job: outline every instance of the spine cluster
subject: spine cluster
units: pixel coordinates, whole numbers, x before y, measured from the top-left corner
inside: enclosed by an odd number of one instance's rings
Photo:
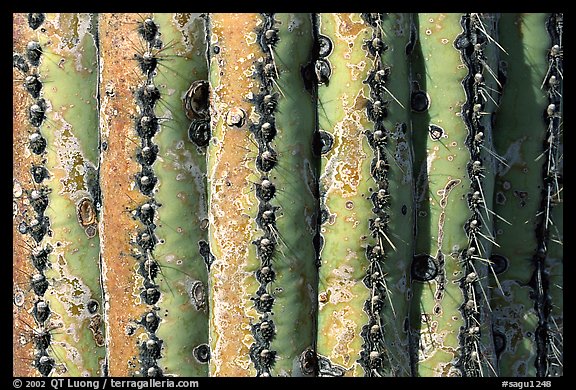
[[[49,217],[44,214],[49,202],[50,188],[42,184],[45,179],[50,177],[45,165],[46,161],[44,157],[40,164],[33,163],[29,170],[34,183],[34,188],[25,191],[33,211],[33,215],[20,223],[18,230],[21,234],[30,236],[35,244],[30,255],[30,259],[37,273],[30,276],[30,289],[36,294],[36,300],[32,309],[32,314],[38,327],[33,329],[34,353],[34,365],[43,376],[48,376],[54,370],[55,360],[47,354],[51,343],[51,335],[46,325],[51,312],[49,305],[43,298],[48,288],[49,284],[44,272],[49,266],[49,256],[52,250],[49,244],[43,244],[44,237],[51,234]],[[40,129],[46,118],[47,103],[42,96],[43,84],[38,73],[43,51],[38,41],[30,41],[26,47],[25,53],[13,53],[13,65],[24,77],[23,87],[30,95],[32,102],[28,109],[28,120],[32,129],[28,138],[28,148],[33,155],[43,157],[47,147],[47,140],[43,136]],[[28,13],[28,25],[32,30],[36,30],[44,23],[45,15],[41,13]]]
[[[561,169],[562,160],[560,142],[562,119],[563,69],[563,14],[555,13],[550,16],[547,22],[547,28],[551,41],[551,47],[548,53],[548,70],[543,82],[548,96],[548,103],[543,116],[547,127],[543,145],[545,160],[543,168],[543,179],[542,198],[539,213],[539,219],[536,229],[537,249],[533,259],[535,270],[531,283],[533,289],[534,307],[538,315],[538,324],[535,334],[537,350],[536,364],[537,376],[548,376],[552,364],[562,364],[552,349],[554,344],[554,329],[549,321],[552,304],[549,293],[550,284],[546,261],[551,230],[553,223],[551,219],[551,208],[557,203],[561,202],[561,194],[563,179]]]
[[[162,47],[158,25],[150,18],[138,23],[138,33],[145,43],[146,49],[142,54],[138,53],[134,55],[140,70],[145,77],[143,84],[137,87],[135,95],[138,106],[138,114],[135,120],[135,130],[141,141],[136,157],[142,169],[135,176],[136,185],[140,192],[149,198],[134,211],[134,215],[145,227],[136,233],[136,257],[139,263],[138,272],[143,278],[143,285],[140,295],[143,302],[151,307],[142,317],[139,322],[149,335],[146,341],[141,342],[140,351],[141,375],[151,377],[162,376],[162,371],[157,362],[162,356],[161,352],[163,341],[157,337],[156,332],[160,323],[160,319],[157,313],[159,309],[156,305],[160,298],[160,290],[155,281],[160,270],[159,265],[153,255],[154,248],[158,241],[155,231],[156,226],[154,222],[155,213],[160,204],[155,201],[153,191],[158,179],[154,174],[152,166],[156,159],[158,152],[158,145],[154,144],[153,138],[159,129],[159,121],[154,112],[154,107],[160,98],[160,93],[153,80],[158,64],[157,53]]]
[[[389,216],[387,210],[389,206],[388,177],[389,163],[386,150],[389,135],[392,129],[385,128],[384,121],[388,114],[388,93],[385,85],[389,77],[390,69],[383,63],[382,54],[388,48],[384,41],[380,25],[382,14],[362,14],[363,18],[372,28],[372,37],[364,42],[364,48],[369,58],[373,59],[372,68],[365,81],[370,89],[370,95],[366,105],[366,113],[368,118],[373,124],[373,130],[366,130],[366,136],[374,156],[372,160],[370,172],[376,186],[373,193],[370,197],[373,205],[374,218],[369,218],[369,227],[374,243],[367,246],[366,255],[370,264],[363,282],[370,291],[370,295],[364,305],[364,311],[368,314],[369,321],[362,329],[361,335],[364,341],[358,362],[361,364],[367,376],[382,376],[385,363],[390,360],[385,349],[383,326],[385,320],[382,315],[382,310],[388,299],[388,290],[384,279],[383,264],[386,258],[386,247],[392,246],[387,235]]]
[[[278,72],[272,51],[279,39],[273,14],[264,14],[262,24],[258,34],[259,43],[264,53],[264,60],[256,64],[256,73],[260,86],[258,93],[253,98],[254,109],[259,120],[250,124],[250,129],[258,143],[258,155],[256,159],[256,165],[261,174],[260,182],[255,184],[257,197],[259,201],[258,213],[256,220],[259,229],[263,232],[262,236],[253,241],[261,264],[260,268],[256,272],[256,277],[260,285],[253,300],[256,309],[260,316],[259,322],[252,325],[252,331],[255,341],[250,348],[250,357],[256,368],[257,376],[269,376],[276,359],[276,351],[271,349],[271,342],[275,335],[275,327],[271,314],[275,299],[271,293],[271,285],[276,277],[272,259],[278,243],[278,234],[276,224],[276,214],[277,208],[270,203],[276,193],[276,188],[270,173],[277,164],[277,153],[271,144],[277,133],[275,122],[275,114],[278,102],[278,94],[273,92],[274,86],[278,77]]]
[[[489,116],[487,105],[490,101],[490,92],[485,82],[485,77],[495,77],[495,72],[488,75],[490,69],[485,51],[490,39],[478,14],[465,14],[461,22],[464,31],[457,39],[455,45],[460,51],[463,60],[468,69],[468,73],[462,83],[466,94],[466,102],[462,108],[462,115],[468,130],[466,142],[471,158],[467,168],[470,185],[467,201],[471,214],[464,226],[468,239],[468,247],[460,252],[460,259],[464,275],[459,283],[464,296],[464,303],[461,309],[465,326],[461,329],[460,338],[462,349],[459,365],[464,376],[484,376],[482,360],[487,359],[481,347],[480,341],[483,318],[483,302],[488,303],[487,291],[482,287],[482,279],[486,277],[485,264],[480,263],[489,255],[489,251],[483,243],[483,239],[494,242],[488,207],[489,203],[484,194],[485,168],[486,162],[482,154],[486,136],[492,130],[485,127],[490,125],[491,119],[484,121],[484,116]]]

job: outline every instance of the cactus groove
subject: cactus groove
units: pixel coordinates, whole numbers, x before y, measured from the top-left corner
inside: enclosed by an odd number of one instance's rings
[[[13,376],[73,376],[200,377],[207,376],[370,376],[554,377],[563,375],[563,25],[563,13],[14,13],[13,18]]]

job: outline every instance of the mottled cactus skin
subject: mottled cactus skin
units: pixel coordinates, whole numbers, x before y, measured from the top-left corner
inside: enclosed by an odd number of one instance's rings
[[[563,374],[563,13],[431,13],[409,14],[347,13],[144,13],[14,13],[13,18],[13,376],[264,376],[468,376],[551,377]]]
[[[321,44],[320,61],[328,61],[331,71],[330,79],[318,87],[318,106],[319,128],[323,140],[322,175],[320,181],[322,207],[321,248],[319,278],[319,309],[318,354],[340,368],[341,372],[320,371],[320,375],[375,376],[410,376],[407,334],[409,273],[412,251],[412,167],[410,137],[408,69],[405,50],[410,34],[410,14],[320,14],[319,19],[320,42],[328,40],[332,49],[324,56]],[[385,232],[392,245],[379,232],[371,239],[370,221],[378,217],[372,200],[380,189],[386,193],[386,197],[376,202],[386,204],[384,212],[391,218]],[[388,114],[377,126],[366,108],[381,97],[386,96]],[[388,138],[385,155],[380,156],[369,140],[378,129]],[[385,180],[379,185],[374,180],[373,159],[387,161],[388,167]],[[375,245],[384,245],[384,262],[372,265],[367,254]],[[387,47],[377,59],[368,49],[374,38],[382,40]],[[382,302],[382,310],[366,311],[367,302],[379,298]],[[389,76],[375,83],[374,73],[389,67]],[[383,276],[372,284],[368,278],[374,278],[376,272]],[[381,289],[388,291],[380,297],[376,297]],[[370,352],[376,352],[382,356],[370,356]],[[369,330],[376,324],[376,332]]]
[[[36,361],[36,368],[42,375],[61,376],[99,376],[105,374],[104,361],[105,356],[102,299],[100,280],[98,221],[99,194],[97,180],[98,155],[97,104],[97,59],[96,40],[97,14],[45,14],[40,29],[35,29],[28,39],[39,42],[42,52],[38,65],[33,68],[43,84],[38,98],[46,101],[45,116],[39,128],[47,143],[46,151],[32,160],[40,161],[47,171],[47,176],[28,189],[47,193],[48,206],[43,213],[50,221],[49,231],[37,245],[42,248],[53,248],[47,258],[49,263],[43,272],[49,284],[43,299],[51,311],[44,321],[35,320],[28,322],[48,331],[51,336],[47,353],[54,362],[53,370],[47,370],[45,366]],[[19,15],[14,23],[22,28],[31,28],[26,14]]]
[[[199,241],[207,241],[206,148],[198,146],[187,137],[190,121],[185,114],[183,98],[192,84],[198,80],[207,80],[208,76],[206,53],[204,18],[197,14],[173,14],[158,13],[151,17],[157,23],[162,39],[169,48],[161,53],[164,59],[154,80],[160,91],[162,103],[157,105],[155,112],[158,117],[171,119],[163,123],[155,140],[159,147],[158,157],[153,166],[159,181],[155,200],[162,205],[157,210],[158,220],[155,232],[161,241],[153,252],[162,269],[158,279],[161,296],[159,304],[164,315],[156,334],[164,343],[163,357],[159,361],[166,375],[189,376],[208,376],[207,358],[195,351],[206,349],[208,341],[207,268],[199,251]],[[203,104],[207,110],[208,103],[207,99]]]
[[[104,276],[108,307],[107,319],[116,325],[109,332],[108,348],[111,375],[166,376],[207,376],[208,352],[207,270],[198,245],[207,239],[206,222],[205,149],[196,145],[188,136],[190,121],[186,107],[187,92],[194,81],[207,79],[206,47],[204,43],[204,21],[199,15],[183,14],[104,14],[101,21],[102,57],[101,93],[104,97],[101,109],[101,138],[108,146],[102,156],[104,205],[103,242],[104,260],[107,271]],[[158,151],[154,159],[145,153],[145,149]],[[131,67],[137,69],[126,76],[124,70]],[[147,126],[155,120],[159,126]],[[207,107],[207,101],[196,103]]]
[[[214,257],[210,272],[210,341],[211,349],[210,374],[228,376],[272,376],[311,375],[314,369],[308,361],[315,337],[316,278],[314,236],[316,232],[315,163],[312,154],[312,139],[314,132],[315,104],[306,88],[299,69],[310,62],[313,38],[310,14],[211,14],[209,21],[210,85],[213,138],[208,148],[208,161],[210,244]],[[277,188],[273,197],[261,196],[261,184],[264,177]],[[270,129],[266,123],[275,127],[275,133],[265,133]],[[274,272],[275,278],[262,277]],[[271,210],[275,222],[269,221]]]
[[[470,56],[478,55],[466,27],[470,25],[471,14],[417,14],[417,27],[419,42],[413,51],[413,91],[425,91],[429,97],[429,108],[413,114],[414,134],[417,214],[416,233],[416,249],[413,269],[412,325],[414,334],[414,353],[418,354],[414,367],[414,374],[420,376],[494,375],[494,353],[488,336],[492,330],[485,320],[489,294],[486,281],[487,261],[479,259],[490,255],[489,242],[479,246],[470,230],[471,215],[479,215],[470,206],[467,200],[471,193],[477,191],[470,160],[475,147],[475,129],[467,118],[470,114],[471,90],[464,81],[469,79]],[[490,189],[494,170],[487,157],[482,161],[484,189]],[[483,341],[468,344],[466,332],[473,326],[471,316],[483,319],[478,322],[479,332],[473,333]],[[479,48],[484,50],[484,61],[494,69],[492,41],[485,40]],[[472,245],[483,250],[477,250],[478,259],[470,260],[469,249]],[[484,138],[485,147],[490,148],[490,137],[488,133]],[[462,44],[461,37],[467,37],[467,45]],[[415,271],[423,276],[415,279]],[[489,77],[486,70],[485,81]]]

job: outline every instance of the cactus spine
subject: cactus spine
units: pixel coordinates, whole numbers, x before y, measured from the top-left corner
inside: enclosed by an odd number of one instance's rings
[[[412,268],[414,293],[412,316],[419,358],[414,371],[417,375],[479,376],[494,375],[494,352],[491,346],[491,329],[488,322],[489,296],[487,285],[487,259],[491,254],[492,232],[491,197],[494,171],[492,155],[485,151],[491,149],[491,131],[490,120],[495,104],[494,92],[497,64],[493,21],[478,14],[418,14],[418,27],[420,42],[416,49],[413,64],[413,110],[419,113],[414,113],[414,133],[423,135],[414,139],[418,161],[416,165],[417,185],[417,249]],[[427,101],[429,96],[429,108],[419,109],[418,100]],[[461,32],[457,31],[460,21],[462,26]]]
[[[94,70],[97,62],[96,38],[97,16],[93,14],[28,14],[28,26],[35,29],[30,38],[37,46],[29,43],[27,56],[31,67],[30,77],[35,78],[41,88],[34,91],[27,77],[25,81],[29,93],[38,100],[31,107],[27,122],[37,129],[46,142],[46,149],[41,153],[32,152],[42,157],[29,170],[35,183],[27,192],[32,207],[39,215],[35,218],[39,223],[29,222],[28,232],[38,245],[31,256],[40,274],[47,283],[47,289],[32,309],[38,329],[33,330],[38,357],[34,357],[36,367],[42,375],[96,376],[105,374],[104,361],[104,334],[102,313],[99,256],[99,239],[97,233],[99,194],[97,172],[98,161],[97,110],[96,106],[97,74]],[[38,258],[39,251],[45,255],[47,263],[41,265]],[[41,292],[41,288],[35,287],[34,292]],[[36,24],[41,15],[42,23]]]
[[[211,104],[213,137],[208,150],[209,207],[210,219],[210,244],[215,258],[210,271],[210,332],[212,356],[210,367],[210,375],[310,375],[309,349],[313,347],[315,326],[314,322],[316,273],[314,264],[315,254],[313,243],[316,219],[314,192],[315,182],[314,162],[311,151],[314,122],[314,103],[300,76],[300,68],[310,61],[312,38],[311,17],[305,14],[258,15],[254,14],[212,14],[210,18],[209,35]]]
[[[320,276],[318,353],[329,361],[347,370],[347,375],[388,376],[410,376],[410,363],[406,351],[408,347],[408,334],[405,328],[408,318],[408,294],[409,260],[412,256],[411,229],[412,222],[411,149],[409,142],[409,88],[405,51],[410,32],[408,14],[321,14],[320,19],[320,57],[317,64],[331,67],[330,80],[320,80],[318,112],[324,158],[322,162],[321,192],[324,203]],[[320,375],[337,375],[329,370],[322,373],[322,364]]]
[[[204,29],[202,20],[197,16],[178,14],[172,18],[168,15],[148,16],[107,14],[102,16],[101,33],[103,43],[101,85],[103,99],[101,111],[102,140],[108,145],[101,159],[106,178],[102,181],[104,199],[103,250],[107,271],[105,275],[109,307],[108,320],[118,324],[109,334],[110,371],[112,375],[135,375],[148,376],[179,375],[190,376],[206,375],[209,352],[207,348],[206,271],[198,244],[207,237],[201,223],[206,217],[203,151],[188,139],[189,120],[185,116],[186,101],[192,103],[190,116],[206,120],[207,110],[206,91],[198,90],[198,94],[190,98],[187,93],[191,84],[207,77],[206,62],[202,60],[205,47],[202,43]],[[183,203],[191,216],[181,220]],[[135,69],[126,75],[124,69]],[[170,61],[172,51],[177,55]]]

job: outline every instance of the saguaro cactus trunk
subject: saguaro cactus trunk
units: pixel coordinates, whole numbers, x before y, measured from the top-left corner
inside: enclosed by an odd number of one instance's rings
[[[563,13],[508,14],[488,13],[155,13],[17,13],[13,15],[13,374],[17,376],[498,376],[561,376],[563,369]]]

